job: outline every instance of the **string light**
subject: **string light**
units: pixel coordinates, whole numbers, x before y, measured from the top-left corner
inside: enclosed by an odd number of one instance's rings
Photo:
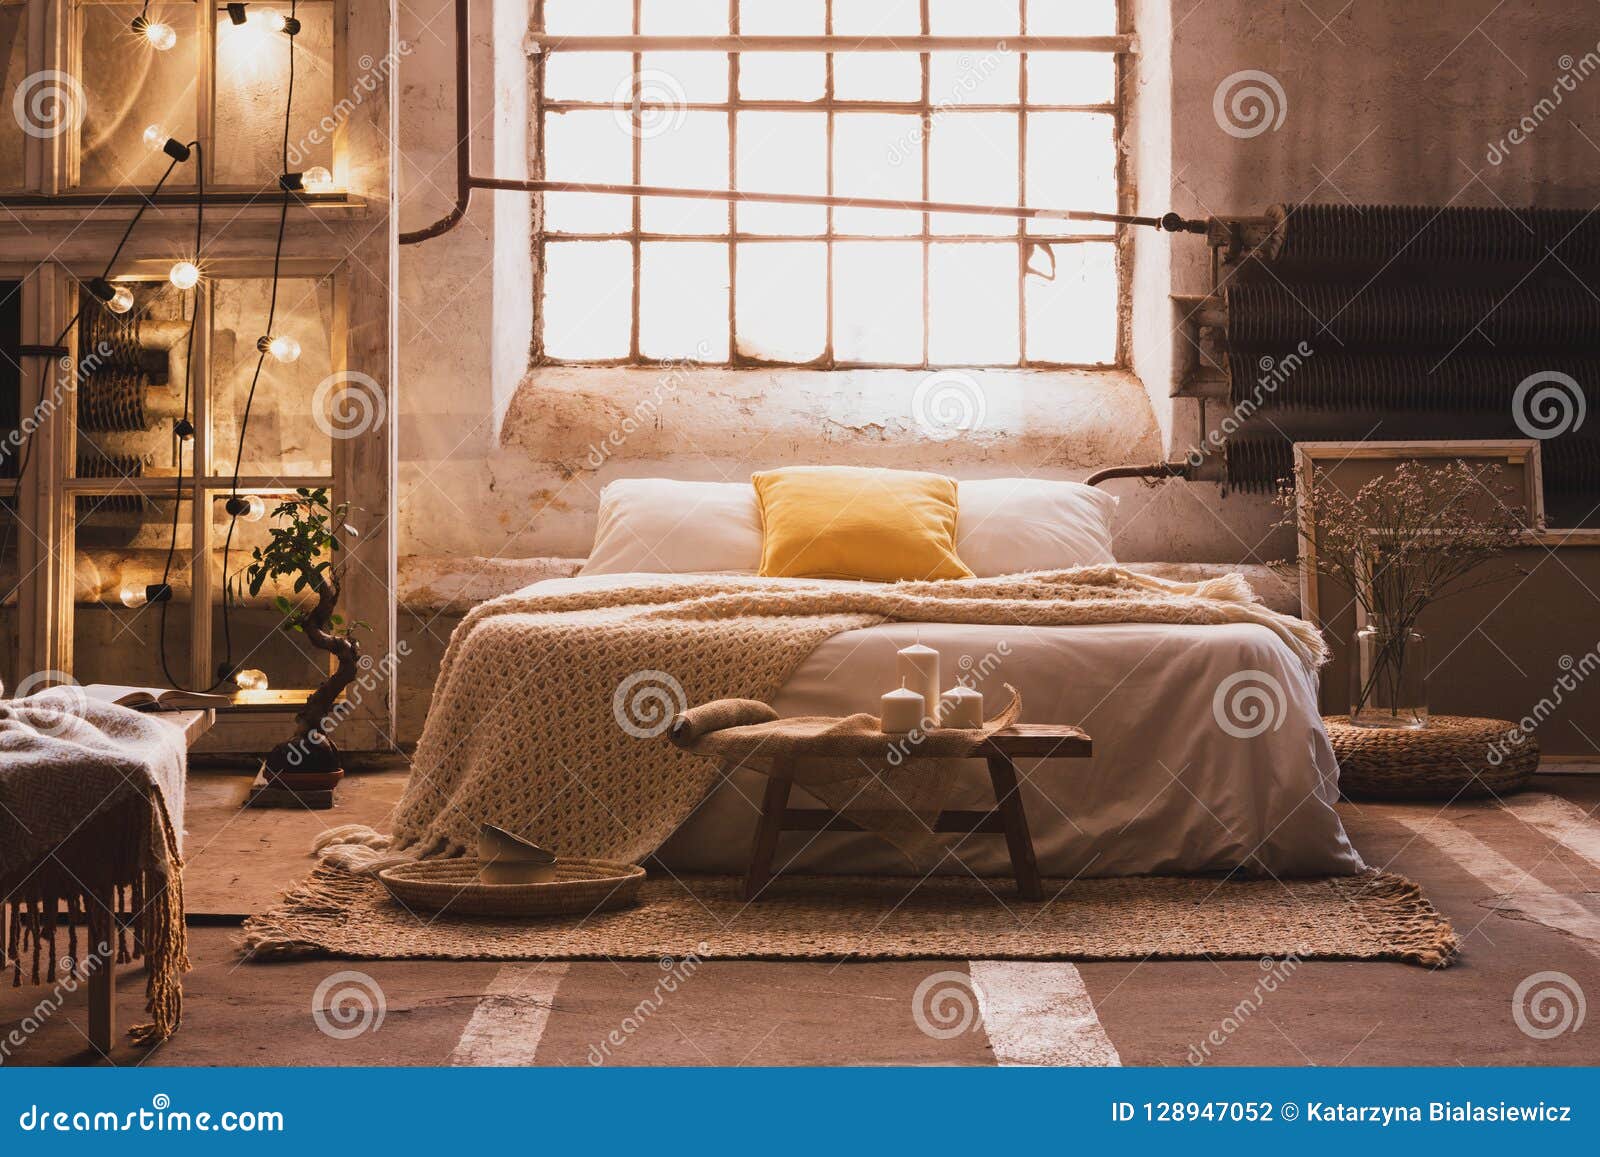
[[[285,32],[289,21],[283,13],[275,10],[262,9],[250,14],[250,19],[263,27],[269,32],[278,33]]]
[[[259,339],[257,345],[258,350],[266,352],[278,362],[286,364],[294,362],[301,356],[302,348],[299,342],[291,336],[285,335],[264,336]]]
[[[308,192],[328,192],[334,189],[334,180],[333,175],[329,169],[323,166],[313,166],[308,168],[300,175],[302,188]]]
[[[266,514],[266,501],[259,495],[242,496],[236,494],[229,497],[225,503],[225,511],[232,517],[251,522],[260,521]]]
[[[147,126],[142,135],[143,144],[153,153],[164,153],[175,160],[181,162],[189,161],[191,154],[190,147],[170,136],[167,129],[158,123]]]
[[[159,603],[172,600],[172,590],[169,584],[163,583],[141,585],[127,582],[120,588],[119,599],[123,605],[131,609],[136,609],[151,603]]]
[[[257,691],[263,691],[268,689],[269,683],[267,675],[259,669],[244,669],[235,673],[233,682],[242,690]]]
[[[170,50],[176,43],[177,35],[172,26],[163,22],[150,20],[142,11],[131,23],[132,30],[156,50],[164,52]]]
[[[90,293],[104,304],[114,314],[126,314],[134,305],[134,295],[127,285],[114,285],[104,278],[95,278],[86,284]]]
[[[180,261],[173,264],[168,274],[170,283],[179,290],[188,290],[194,288],[200,280],[200,271],[197,265],[189,261]]]

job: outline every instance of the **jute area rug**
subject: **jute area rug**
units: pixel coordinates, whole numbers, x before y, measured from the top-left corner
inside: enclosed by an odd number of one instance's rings
[[[560,960],[673,958],[787,960],[991,959],[1084,960],[1297,957],[1305,959],[1390,960],[1435,967],[1449,963],[1458,942],[1447,920],[1405,878],[1377,871],[1351,877],[1276,881],[1154,877],[1045,881],[1044,902],[1020,902],[1005,878],[779,877],[754,904],[743,900],[738,878],[654,876],[644,882],[636,907],[571,917],[540,917],[520,921],[407,911],[374,879],[321,867],[277,907],[246,922],[242,948],[252,959],[312,955],[359,959]]]

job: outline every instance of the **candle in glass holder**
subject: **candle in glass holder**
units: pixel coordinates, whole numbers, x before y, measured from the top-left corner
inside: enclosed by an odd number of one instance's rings
[[[904,686],[916,692],[923,697],[926,707],[928,727],[939,727],[940,657],[936,650],[917,643],[897,651],[897,674]]]
[[[942,698],[940,710],[941,725],[948,728],[981,729],[983,725],[983,697],[981,692],[962,684],[958,684],[945,692]]]
[[[881,698],[880,731],[887,733],[903,733],[920,729],[926,709],[924,697],[919,693],[906,687],[903,679],[901,687],[884,694]]]

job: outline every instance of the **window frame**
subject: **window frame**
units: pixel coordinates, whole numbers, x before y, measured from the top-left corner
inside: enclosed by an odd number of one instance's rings
[[[316,475],[290,470],[238,477],[239,492],[275,494],[301,486],[327,485],[363,513],[361,539],[347,550],[341,612],[373,626],[361,636],[366,655],[392,663],[396,636],[396,361],[394,299],[396,227],[392,165],[398,123],[389,83],[374,85],[330,136],[340,192],[295,195],[278,269],[283,278],[329,279],[333,290],[332,369],[373,382],[381,394],[378,415],[359,437],[332,438],[330,474]],[[181,492],[172,476],[87,478],[77,472],[78,417],[75,390],[49,406],[48,362],[32,354],[21,362],[19,413],[48,413],[29,437],[29,469],[24,479],[0,478],[0,499],[16,507],[15,668],[57,682],[72,677],[77,603],[74,577],[78,499],[125,494],[189,504],[192,544],[175,565],[189,571],[188,668],[174,673],[201,688],[214,682],[212,620],[221,592],[212,575],[213,505],[235,488],[231,473],[214,452],[207,408],[213,388],[209,325],[197,325],[194,339],[193,456],[203,470],[184,472]],[[87,189],[80,186],[81,133],[25,134],[21,184],[0,191],[0,280],[15,282],[22,304],[21,344],[47,345],[66,329],[66,349],[76,358],[81,333],[72,326],[83,281],[99,275],[134,206],[147,209],[108,273],[112,280],[162,280],[175,256],[193,251],[197,197],[194,189],[168,188],[152,199],[144,188]],[[191,301],[209,319],[214,282],[269,277],[281,209],[275,192],[212,187],[208,179],[203,249],[206,274]],[[25,71],[82,75],[81,16],[101,0],[6,0],[26,10]],[[333,0],[335,92],[400,51],[388,9]],[[308,688],[236,695],[204,742],[208,750],[260,751],[278,740]],[[393,747],[396,706],[394,679],[386,679],[340,721],[339,740],[350,751]],[[196,86],[201,139],[211,132],[219,2],[205,2],[197,10]],[[234,554],[234,574],[247,561]]]
[[[935,233],[930,212],[921,212],[919,229],[903,234],[846,233],[837,228],[835,207],[825,206],[826,228],[821,234],[771,234],[738,230],[736,200],[727,200],[727,225],[720,233],[654,232],[642,228],[642,197],[631,197],[629,228],[614,232],[556,232],[545,229],[543,195],[533,201],[534,299],[533,366],[658,367],[688,363],[743,370],[943,369],[1112,371],[1127,368],[1130,277],[1126,256],[1127,226],[1120,224],[1103,233],[1030,234],[1027,220],[1017,217],[1014,231],[1003,233]],[[729,0],[729,34],[648,36],[641,32],[644,0],[631,0],[631,36],[561,36],[545,33],[543,0],[530,18],[534,52],[530,75],[534,177],[546,179],[544,143],[548,115],[579,111],[616,111],[627,107],[614,101],[551,99],[545,95],[546,64],[552,53],[628,51],[635,77],[643,71],[646,51],[726,52],[728,65],[727,94],[723,100],[673,103],[674,110],[724,113],[728,119],[728,189],[737,191],[738,123],[740,112],[807,111],[825,114],[826,195],[835,196],[835,134],[840,113],[893,113],[920,118],[921,186],[918,200],[931,201],[929,156],[934,122],[949,106],[931,94],[932,51],[973,48],[974,37],[930,35],[928,0],[919,3],[922,35],[899,37],[919,59],[920,91],[916,101],[848,100],[834,96],[834,52],[825,52],[825,91],[818,100],[744,99],[739,93],[740,59],[753,41],[804,41],[811,52],[819,40],[832,43],[834,0],[823,0],[826,36],[740,37],[740,0]],[[836,348],[835,289],[836,246],[852,243],[913,243],[921,246],[921,358],[915,361],[874,361],[838,357]],[[1017,275],[1017,360],[972,362],[933,360],[930,356],[933,305],[930,272],[934,244],[1014,244]],[[727,358],[651,357],[640,351],[643,246],[663,242],[699,242],[726,246],[728,258]],[[739,350],[738,301],[738,248],[750,244],[823,244],[825,255],[823,351],[806,361],[751,356]],[[629,245],[632,280],[627,354],[609,358],[569,358],[550,355],[545,343],[543,298],[549,244],[610,241]],[[1028,357],[1027,278],[1037,250],[1049,253],[1058,245],[1108,246],[1115,271],[1113,356],[1107,362],[1070,362]],[[958,112],[1014,114],[1018,123],[1018,205],[1026,203],[1029,114],[1038,113],[1096,114],[1110,117],[1116,213],[1130,213],[1132,199],[1124,153],[1126,56],[1136,52],[1126,3],[1116,3],[1116,36],[1052,37],[1050,51],[1097,51],[1112,57],[1112,93],[1110,101],[1080,104],[1030,103],[1028,96],[1028,47],[1018,48],[1019,87],[1016,103],[960,103]],[[631,138],[630,184],[643,185],[641,133]],[[1020,36],[975,38],[990,42],[1028,38],[1028,0],[1018,0]]]

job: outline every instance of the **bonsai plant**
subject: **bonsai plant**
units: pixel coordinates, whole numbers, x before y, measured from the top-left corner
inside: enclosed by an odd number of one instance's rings
[[[1317,478],[1299,477],[1299,501],[1292,485],[1281,489],[1277,500],[1286,513],[1278,525],[1297,529],[1302,544],[1315,543],[1311,569],[1346,588],[1365,617],[1355,636],[1351,656],[1350,721],[1359,726],[1419,728],[1428,724],[1425,641],[1416,628],[1425,609],[1441,600],[1506,578],[1507,574],[1480,574],[1480,567],[1518,543],[1528,526],[1525,508],[1505,502],[1500,466],[1456,459],[1440,465],[1411,459],[1362,485],[1353,496]]]
[[[267,753],[265,768],[269,782],[299,788],[331,787],[343,775],[338,750],[323,728],[340,694],[359,675],[360,643],[353,633],[369,625],[359,622],[348,623],[337,611],[342,571],[334,556],[343,549],[341,538],[357,534],[347,523],[348,503],[330,505],[327,489],[298,488],[294,497],[279,504],[270,515],[283,524],[271,527],[268,545],[255,548],[243,578],[251,595],[258,595],[270,581],[276,589],[284,579],[293,581],[290,594],[276,593],[275,600],[286,630],[303,633],[311,644],[336,659],[334,671],[314,690],[297,716],[294,734]]]

